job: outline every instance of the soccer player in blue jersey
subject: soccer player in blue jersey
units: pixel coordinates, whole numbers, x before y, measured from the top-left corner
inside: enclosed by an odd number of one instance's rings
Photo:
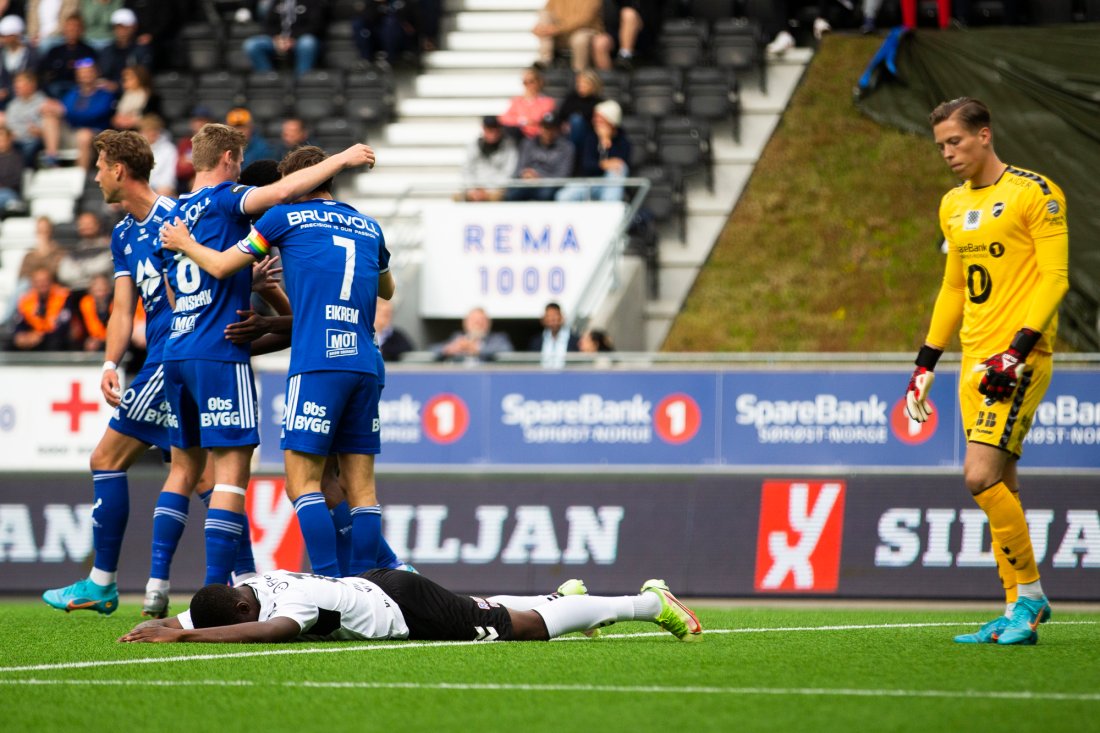
[[[153,192],[148,181],[154,158],[148,142],[136,132],[107,130],[95,137],[95,149],[98,155],[96,180],[107,203],[119,203],[128,214],[114,229],[111,245],[115,272],[115,286],[101,386],[105,400],[117,411],[90,458],[94,486],[93,527],[94,563],[89,577],[67,587],[45,591],[43,598],[50,606],[68,611],[87,608],[108,615],[118,607],[116,580],[119,555],[129,513],[128,469],[151,445],[169,451],[168,426],[170,415],[164,394],[162,352],[169,326],[171,309],[153,248],[161,225],[176,202]],[[200,477],[171,472],[154,510],[152,560],[143,614],[156,617],[166,616],[169,567],[185,526],[192,488]],[[136,302],[139,297],[146,314],[147,357],[143,367],[123,393],[117,368],[130,343]],[[237,565],[240,571],[254,570],[249,544]]]
[[[325,457],[336,453],[352,512],[352,575],[395,559],[379,560],[381,521],[374,480],[374,455],[380,451],[378,400],[385,373],[372,329],[377,296],[388,300],[396,290],[384,238],[377,221],[332,198],[330,181],[325,181],[293,203],[274,207],[262,216],[234,248],[222,250],[205,246],[182,225],[166,225],[160,234],[163,248],[177,251],[217,278],[231,278],[275,247],[279,249],[294,317],[282,444],[285,454],[288,493],[294,503],[315,574],[340,575],[334,532],[321,489]],[[324,165],[325,155],[319,148],[308,146],[291,151],[280,166],[287,179]]]
[[[211,449],[215,484],[205,527],[206,549],[206,583],[227,583],[245,524],[244,505],[252,453],[259,440],[256,418],[257,405],[248,347],[225,339],[224,329],[249,307],[251,276],[245,267],[222,280],[211,276],[186,254],[163,249],[158,251],[176,301],[164,354],[166,390],[174,419],[170,426],[173,463],[198,472],[206,461],[205,447]],[[355,145],[339,154],[287,176],[270,185],[257,188],[233,183],[240,177],[244,134],[222,124],[207,124],[194,136],[192,158],[197,172],[193,192],[183,194],[168,220],[184,225],[179,228],[218,251],[229,250],[249,234],[251,217],[308,193],[343,169],[374,164],[374,153],[367,145]]]

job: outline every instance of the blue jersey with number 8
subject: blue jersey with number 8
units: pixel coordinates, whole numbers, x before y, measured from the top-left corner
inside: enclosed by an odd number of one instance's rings
[[[224,328],[239,319],[237,311],[250,309],[252,273],[248,267],[221,281],[207,273],[184,255],[157,248],[176,299],[169,336],[164,349],[163,361],[200,359],[242,363],[250,360],[250,346],[235,344],[225,338]],[[223,251],[235,245],[248,235],[250,219],[244,210],[244,200],[253,187],[225,182],[179,196],[178,205],[165,217],[170,223],[178,217],[186,223],[194,239],[210,248]]]
[[[314,371],[351,371],[375,374],[382,380],[383,369],[379,352],[374,340],[374,323],[379,275],[388,271],[390,258],[379,223],[344,203],[322,198],[310,201],[273,207],[258,220],[247,238],[237,246],[259,258],[266,255],[271,247],[278,247],[294,318],[291,341],[290,375]]]

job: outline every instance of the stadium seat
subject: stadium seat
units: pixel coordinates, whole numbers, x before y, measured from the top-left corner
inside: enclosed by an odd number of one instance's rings
[[[651,118],[636,116],[623,116],[621,126],[631,143],[631,159],[629,163],[631,170],[636,170],[650,162],[654,155],[654,144],[655,124]]]
[[[236,41],[239,46],[246,38],[264,33],[264,26],[258,22],[244,22],[244,23],[233,21],[228,24],[229,38],[231,43]]]
[[[350,20],[357,16],[362,10],[363,0],[332,0],[330,7],[330,15],[334,21],[341,21]]]
[[[647,117],[660,118],[673,114],[679,110],[681,99],[681,80],[678,70],[669,68],[656,67],[640,69],[634,73],[631,88],[631,105],[635,114]]]
[[[651,185],[643,205],[650,210],[656,220],[661,222],[670,221],[675,217],[678,223],[678,232],[681,242],[686,242],[686,201],[684,192],[682,171],[674,166],[646,166],[637,171],[636,175],[648,179]]]
[[[326,69],[346,70],[359,69],[366,63],[362,58],[358,49],[351,38],[341,38],[337,37],[326,41],[322,45],[322,51]]]
[[[345,105],[347,118],[366,123],[375,124],[390,121],[394,116],[395,98],[392,75],[375,69],[369,69],[348,74],[345,87],[346,100]]]
[[[570,69],[553,67],[542,71],[544,80],[543,93],[560,102],[575,86],[575,75]]]
[[[758,74],[760,90],[767,94],[767,66],[764,54],[764,45],[759,28],[754,22],[743,19],[735,18],[716,22],[714,27],[711,42],[714,63],[718,68],[730,69],[736,72],[754,71]]]
[[[691,4],[691,13],[693,17],[702,22],[713,24],[718,21],[733,17],[735,12],[734,4],[734,0],[693,0]]]
[[[343,117],[330,117],[317,122],[311,135],[311,141],[330,154],[338,152],[357,142],[363,141],[364,137],[359,126]]]
[[[709,126],[702,120],[685,117],[660,118],[657,127],[657,149],[660,162],[664,165],[672,165],[678,167],[687,175],[700,171],[704,173],[708,190],[714,192],[712,147]]]
[[[205,37],[183,37],[185,52],[184,57],[187,68],[195,72],[207,72],[222,68],[221,45],[212,35]]]
[[[239,76],[226,70],[208,72],[198,75],[197,80],[195,94],[200,100],[202,104],[210,109],[215,121],[224,122],[226,115],[231,108],[244,104],[240,86]]]
[[[310,122],[319,120],[342,113],[344,93],[343,71],[331,70],[314,70],[303,75],[296,81],[294,92],[294,110],[297,117]]]
[[[733,71],[707,67],[687,69],[684,88],[686,114],[713,122],[726,120],[732,115],[734,140],[740,142],[740,101],[737,82]]]
[[[704,61],[708,33],[706,26],[689,18],[668,20],[663,27],[659,42],[661,59],[664,65],[686,70],[700,64]]]
[[[287,110],[287,103],[291,80],[289,75],[277,72],[255,72],[248,77],[246,83],[246,90],[247,106],[255,118],[262,120],[269,120],[284,117]]]
[[[596,70],[603,86],[603,95],[605,99],[610,99],[615,101],[625,108],[630,106],[631,97],[629,92],[631,81],[629,74],[613,69],[611,70]]]

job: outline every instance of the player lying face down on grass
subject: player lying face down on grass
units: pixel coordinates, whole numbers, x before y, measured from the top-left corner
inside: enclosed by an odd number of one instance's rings
[[[337,578],[277,570],[255,577],[238,586],[209,584],[196,593],[187,612],[173,618],[146,621],[118,639],[122,642],[276,643],[293,641],[356,640],[475,641],[544,641],[574,631],[588,631],[620,621],[651,621],[683,641],[701,641],[703,630],[695,614],[672,594],[663,580],[647,580],[638,595],[612,597],[590,596],[580,580],[567,581],[553,594],[542,596],[496,596],[484,598],[457,595],[421,575],[397,569],[375,569],[356,576]]]

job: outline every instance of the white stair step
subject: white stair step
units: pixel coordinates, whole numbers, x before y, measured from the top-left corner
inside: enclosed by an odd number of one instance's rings
[[[508,108],[508,101],[505,97],[496,98],[440,99],[436,98],[428,99],[411,99],[402,100],[398,105],[398,112],[403,117],[462,117],[494,115],[502,114]]]
[[[21,249],[33,246],[36,240],[36,231],[37,223],[34,217],[11,217],[3,220],[0,230],[0,249]]]
[[[523,11],[525,12],[460,12],[454,15],[452,26],[454,30],[459,31],[481,32],[490,31],[511,31],[530,32],[533,28],[537,21],[537,12]]]
[[[378,194],[393,196],[412,195],[420,197],[438,198],[458,191],[460,187],[460,174],[457,169],[453,171],[417,171],[385,172],[381,171],[358,175],[355,179],[355,192],[361,196],[370,196]]]
[[[63,197],[67,195],[76,198],[82,194],[86,175],[85,170],[75,168],[63,168],[43,169],[36,172],[33,177],[29,189],[25,192],[28,198],[43,196]]]
[[[456,51],[522,51],[535,52],[538,48],[538,40],[528,28],[526,32],[518,31],[495,32],[466,32],[448,33],[445,37],[444,47],[449,50]]]
[[[32,218],[36,219],[42,216],[49,218],[55,224],[72,222],[74,218],[74,206],[76,197],[41,196],[30,200],[30,213]]]
[[[510,98],[519,95],[523,92],[522,75],[514,72],[503,74],[471,74],[459,76],[452,74],[422,74],[414,81],[417,97],[486,97],[490,96]]]
[[[538,11],[545,7],[545,0],[446,0],[444,7],[446,11],[454,13],[464,11],[504,11],[508,12],[521,11]]]
[[[387,143],[391,145],[459,145],[466,146],[480,134],[480,125],[474,122],[458,123],[434,123],[402,122],[388,125],[384,132]]]
[[[437,51],[425,54],[424,65],[430,69],[445,70],[492,69],[497,70],[510,69],[519,70],[532,64],[537,60],[537,54],[533,51]]]
[[[380,160],[387,168],[406,167],[446,167],[461,166],[465,160],[465,148],[457,147],[397,147],[387,148],[384,152],[384,161]]]

